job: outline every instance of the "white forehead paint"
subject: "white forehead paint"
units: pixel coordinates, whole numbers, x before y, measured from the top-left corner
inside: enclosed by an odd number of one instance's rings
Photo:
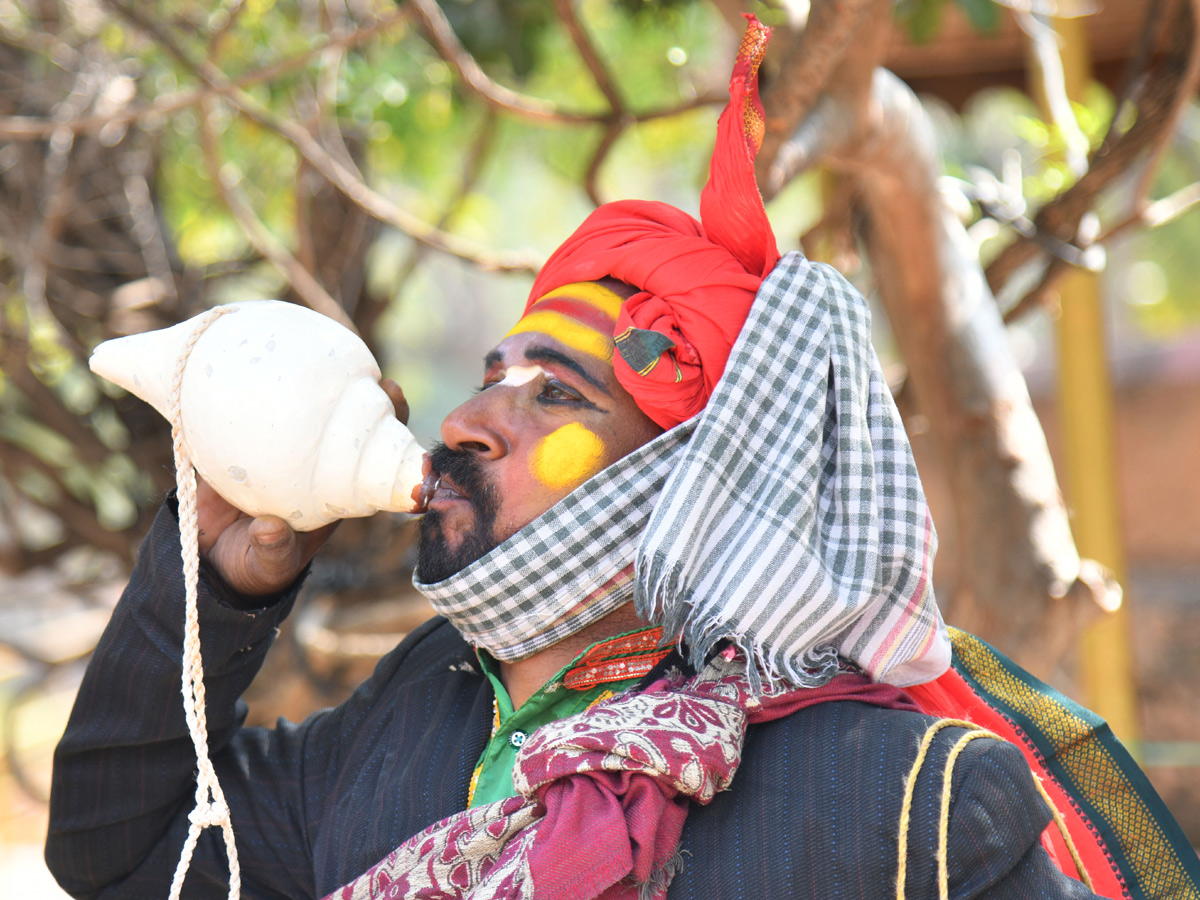
[[[506,369],[504,378],[493,386],[505,386],[516,387],[526,384],[539,376],[548,374],[539,366],[511,366]]]

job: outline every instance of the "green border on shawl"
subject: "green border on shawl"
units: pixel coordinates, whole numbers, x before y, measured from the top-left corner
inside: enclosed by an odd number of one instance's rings
[[[1046,761],[1046,766],[1098,830],[1134,900],[1200,900],[1200,860],[1181,829],[1140,768],[1102,719],[1032,676],[983,641],[964,631],[950,628],[954,666],[983,700],[1022,729]]]

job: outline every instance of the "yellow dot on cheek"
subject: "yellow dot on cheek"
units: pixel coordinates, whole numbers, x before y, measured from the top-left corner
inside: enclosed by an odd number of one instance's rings
[[[571,423],[556,430],[544,438],[535,448],[531,456],[530,464],[533,475],[544,484],[553,489],[574,488],[601,469],[604,464],[605,445],[597,435],[579,423]]]

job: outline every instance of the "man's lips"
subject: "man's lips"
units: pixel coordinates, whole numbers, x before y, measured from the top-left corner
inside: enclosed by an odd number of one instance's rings
[[[432,472],[430,455],[425,453],[422,460],[422,469],[423,481],[412,488],[411,495],[414,504],[412,514],[420,514],[425,512],[436,485],[436,478]]]
[[[443,476],[436,478],[430,495],[429,504],[442,503],[457,501],[464,501],[467,499],[461,491],[451,482]]]
[[[418,514],[426,512],[431,505],[448,503],[467,499],[464,493],[450,480],[443,476],[436,473],[433,469],[430,457],[426,454],[423,461],[423,481],[414,488],[412,493],[414,502],[413,512]]]
[[[433,467],[431,456],[427,453],[423,460],[423,481],[413,488],[414,513],[419,514],[425,512],[434,505],[442,505],[457,502],[469,502],[470,496],[451,479],[444,475],[436,472]]]

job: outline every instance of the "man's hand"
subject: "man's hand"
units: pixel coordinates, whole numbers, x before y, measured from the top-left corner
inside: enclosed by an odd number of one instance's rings
[[[226,501],[207,483],[197,478],[197,500],[200,553],[235,592],[249,596],[263,596],[279,592],[292,583],[331,535],[337,523],[309,532],[295,532],[284,519],[274,516],[251,517]],[[399,420],[407,424],[409,409],[401,388],[392,379],[384,379],[380,384],[391,400]]]

